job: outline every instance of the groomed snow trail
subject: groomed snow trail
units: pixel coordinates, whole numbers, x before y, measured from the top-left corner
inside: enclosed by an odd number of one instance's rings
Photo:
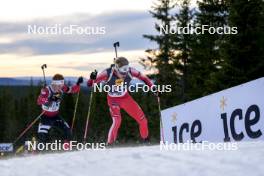
[[[85,176],[144,176],[215,176],[239,176],[243,175],[247,176],[263,176],[264,172],[264,142],[242,142],[238,144],[238,150],[234,151],[223,151],[209,150],[199,151],[195,150],[189,151],[161,151],[159,146],[135,147],[131,147],[107,149],[103,151],[84,151],[63,153],[39,155],[24,157],[13,158],[0,161],[0,176]]]

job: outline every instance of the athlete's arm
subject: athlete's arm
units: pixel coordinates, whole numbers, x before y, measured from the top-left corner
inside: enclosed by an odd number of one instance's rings
[[[65,93],[69,94],[74,93],[78,93],[80,90],[80,85],[76,85],[78,84],[75,85],[70,87],[66,85],[63,86],[62,91]]]
[[[87,82],[87,86],[90,87],[95,83],[99,83],[103,81],[107,81],[108,77],[107,71],[105,69],[104,71],[98,74],[95,80],[91,79],[90,78]]]
[[[145,75],[140,72],[134,68],[130,68],[130,72],[132,77],[134,77],[138,78],[138,79],[143,81],[144,83],[150,87],[152,87],[154,85],[150,79]]]
[[[49,96],[49,92],[48,88],[45,88],[41,89],[41,92],[37,100],[37,104],[40,105],[41,105],[45,104],[49,102],[49,98],[48,100]]]

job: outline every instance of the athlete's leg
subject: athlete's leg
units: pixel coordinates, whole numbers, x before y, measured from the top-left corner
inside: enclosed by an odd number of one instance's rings
[[[50,118],[44,115],[41,118],[38,128],[38,142],[40,143],[44,143],[48,142],[49,134],[48,135],[49,131],[49,130],[53,124],[52,120],[48,119]]]
[[[130,95],[125,96],[121,102],[121,108],[123,108],[130,116],[136,120],[139,125],[139,127],[141,138],[145,139],[148,138],[148,133],[149,135],[148,128],[148,122],[144,114],[144,113],[140,107]]]
[[[56,118],[56,123],[54,125],[58,127],[63,130],[63,140],[68,141],[70,141],[72,136],[70,128],[68,124],[62,117],[58,116]]]
[[[118,102],[112,100],[117,98],[114,98],[108,97],[108,103],[110,112],[112,119],[113,122],[108,134],[108,138],[107,142],[108,144],[112,144],[117,138],[118,134],[118,131],[120,127],[121,123],[121,119],[120,106],[119,107]]]

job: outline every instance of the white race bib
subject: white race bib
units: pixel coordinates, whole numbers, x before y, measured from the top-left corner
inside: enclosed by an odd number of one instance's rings
[[[56,102],[52,102],[50,106],[47,106],[43,104],[42,107],[42,108],[44,111],[53,112],[59,111],[60,105],[60,101]]]

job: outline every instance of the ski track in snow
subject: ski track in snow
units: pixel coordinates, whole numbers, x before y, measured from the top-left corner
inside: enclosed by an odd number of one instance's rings
[[[213,151],[209,150],[199,151],[195,150],[189,151],[179,150],[181,151],[161,151],[159,146],[134,147],[116,148],[97,151],[85,151],[39,155],[24,157],[12,158],[0,161],[0,175],[3,176],[85,176],[93,175],[104,176],[163,176],[201,176],[228,176],[226,175],[235,176],[247,175],[254,176],[263,176],[264,172],[264,141],[260,142],[244,142],[238,143],[238,150],[234,151]]]

